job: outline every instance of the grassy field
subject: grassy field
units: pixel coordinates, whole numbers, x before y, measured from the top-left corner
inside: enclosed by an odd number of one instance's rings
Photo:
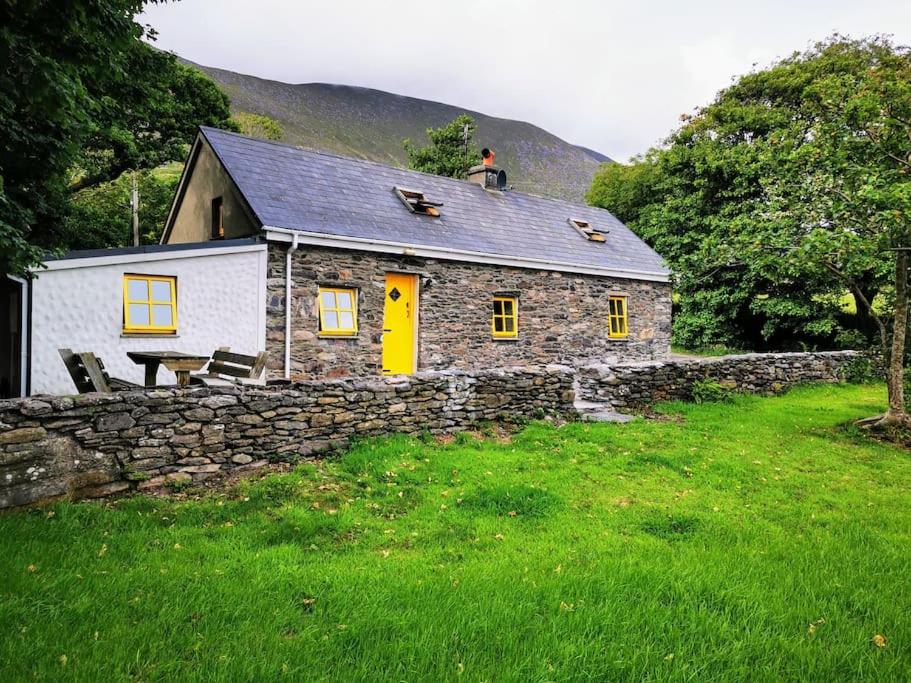
[[[867,440],[840,425],[883,408],[882,387],[839,386],[800,389],[778,398],[739,398],[734,404],[666,405],[669,419],[620,425],[530,425],[511,438],[463,436],[447,444],[400,438],[362,443],[344,456],[190,501],[136,498],[109,504],[60,504],[48,509],[0,514],[0,680],[302,680],[489,681],[638,680],[910,680],[911,672],[911,459],[906,451]]]

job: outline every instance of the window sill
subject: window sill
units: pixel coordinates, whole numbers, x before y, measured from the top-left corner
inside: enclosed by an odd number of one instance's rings
[[[360,336],[357,333],[353,334],[334,334],[318,333],[317,335],[317,339],[339,340],[347,340],[356,339]]]
[[[625,342],[630,340],[630,335],[625,335],[627,336],[619,337],[613,336],[608,336],[608,341],[615,342]]]
[[[120,335],[121,338],[160,338],[164,337],[169,338],[180,338],[180,335],[172,332],[122,332]]]
[[[518,336],[512,337],[502,337],[492,336],[491,339],[496,342],[517,342],[521,340]]]

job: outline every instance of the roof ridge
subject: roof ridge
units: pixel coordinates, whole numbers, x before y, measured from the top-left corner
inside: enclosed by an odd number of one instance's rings
[[[393,166],[372,160],[352,157],[298,145],[244,135],[236,132],[207,126],[199,126],[200,131],[205,135],[210,132],[231,136],[255,143],[267,144],[290,150],[307,152],[321,156],[377,166],[383,168],[429,177],[438,180],[475,186],[477,184],[469,180],[449,177],[402,167]],[[614,219],[619,220],[609,211],[604,208],[560,198],[546,196],[524,191],[511,189],[507,192],[551,202],[594,210],[606,213]]]

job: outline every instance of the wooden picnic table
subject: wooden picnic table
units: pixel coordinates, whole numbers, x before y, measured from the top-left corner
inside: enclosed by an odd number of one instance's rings
[[[189,354],[172,351],[133,351],[126,354],[136,364],[145,366],[145,387],[154,387],[157,383],[157,374],[160,364],[176,374],[178,386],[184,387],[189,385],[190,372],[199,370],[210,361],[210,357],[206,355]]]

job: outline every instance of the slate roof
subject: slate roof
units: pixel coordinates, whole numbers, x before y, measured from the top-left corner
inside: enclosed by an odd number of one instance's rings
[[[328,235],[386,241],[417,247],[460,250],[520,259],[544,259],[586,267],[650,274],[649,279],[663,279],[669,272],[658,255],[607,210],[513,191],[489,191],[475,183],[386,166],[381,164],[323,153],[203,127],[201,131],[263,226]],[[410,213],[393,192],[394,185],[423,192],[427,199],[443,202],[440,218]],[[609,232],[605,244],[587,241],[568,223],[569,218],[583,219],[599,230]]]

